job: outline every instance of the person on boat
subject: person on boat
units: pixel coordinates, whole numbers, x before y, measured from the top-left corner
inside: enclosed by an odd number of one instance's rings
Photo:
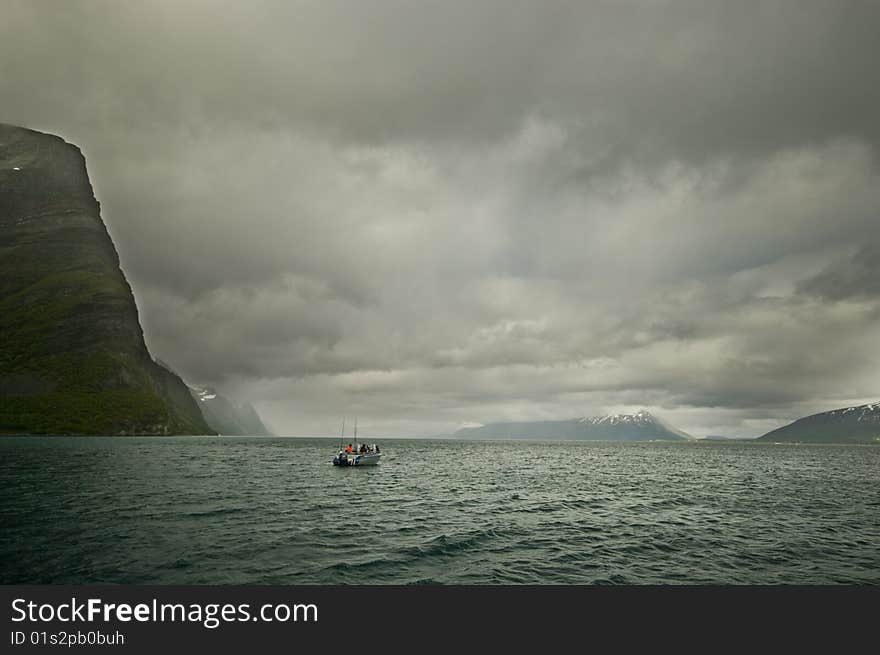
[[[374,446],[373,447],[375,452],[378,453],[380,452],[378,444],[374,444]]]
[[[345,452],[348,454],[353,453],[353,449],[352,444],[348,444],[345,449]]]

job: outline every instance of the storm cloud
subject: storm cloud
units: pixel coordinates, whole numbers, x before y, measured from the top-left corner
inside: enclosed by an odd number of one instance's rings
[[[343,414],[357,414],[364,433],[404,435],[446,433],[467,422],[561,418],[647,407],[688,432],[754,436],[804,414],[877,399],[880,386],[880,121],[879,48],[880,6],[867,2],[388,2],[299,2],[5,3],[0,28],[0,120],[62,135],[83,149],[106,222],[136,296],[149,348],[188,380],[252,402],[279,434],[332,434]]]

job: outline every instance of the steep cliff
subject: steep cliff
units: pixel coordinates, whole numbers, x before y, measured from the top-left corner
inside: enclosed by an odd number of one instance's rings
[[[206,422],[221,435],[240,436],[272,436],[271,432],[264,424],[253,406],[249,403],[236,405],[213,389],[205,388],[201,389],[191,389],[192,396],[198,403]]]
[[[0,123],[0,432],[54,434],[212,434],[181,378],[155,364],[145,345],[132,292],[119,266],[118,254],[103,223],[80,150],[58,137]]]

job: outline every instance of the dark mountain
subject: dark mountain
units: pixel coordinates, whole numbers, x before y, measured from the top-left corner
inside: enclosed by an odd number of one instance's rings
[[[0,433],[105,434],[212,434],[182,379],[154,362],[144,343],[133,294],[121,270],[117,253],[101,217],[80,150],[58,137],[0,123],[0,350]]]
[[[880,443],[880,402],[861,406],[838,409],[801,418],[790,424],[774,430],[758,438],[759,441],[813,443]]]
[[[272,436],[271,431],[266,428],[253,406],[247,403],[237,406],[211,388],[191,389],[191,395],[197,402],[208,425],[218,433],[222,435],[257,436]]]
[[[641,410],[635,414],[613,415],[581,418],[569,420],[487,424],[479,427],[462,428],[453,435],[458,438],[493,439],[551,439],[574,440],[638,441],[659,440],[685,440],[691,438],[687,434],[668,425],[645,410]]]

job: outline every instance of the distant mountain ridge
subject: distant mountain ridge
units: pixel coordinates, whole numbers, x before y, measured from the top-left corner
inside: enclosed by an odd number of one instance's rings
[[[774,442],[818,443],[880,443],[880,402],[864,405],[837,409],[808,416],[771,431],[759,437],[757,441]]]
[[[272,432],[265,426],[253,406],[249,402],[237,406],[212,388],[190,388],[191,395],[197,402],[208,425],[221,435],[236,436],[273,436]]]
[[[572,440],[617,441],[648,441],[655,440],[678,441],[691,439],[690,435],[669,425],[646,410],[640,410],[633,414],[618,414],[577,418],[567,420],[500,423],[492,423],[476,427],[466,427],[455,432],[454,436],[459,438],[494,439],[549,439]]]

